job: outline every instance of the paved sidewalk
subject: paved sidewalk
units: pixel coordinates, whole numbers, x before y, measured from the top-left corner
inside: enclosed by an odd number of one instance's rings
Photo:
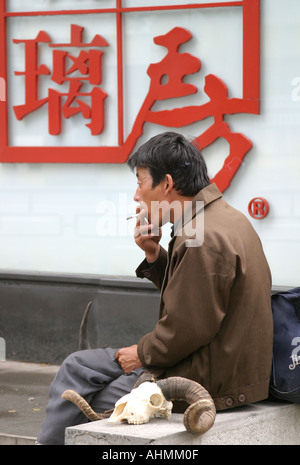
[[[0,361],[0,445],[18,445],[33,444],[38,433],[45,415],[46,408],[48,401],[48,394],[50,384],[58,370],[58,366],[12,361]]]

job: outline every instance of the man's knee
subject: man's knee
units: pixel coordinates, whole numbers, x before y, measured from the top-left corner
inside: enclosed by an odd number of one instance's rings
[[[61,366],[60,371],[65,373],[70,371],[74,372],[76,370],[76,366],[84,366],[85,364],[85,360],[87,356],[88,355],[83,352],[87,352],[84,350],[80,351],[77,351],[72,353],[68,355],[62,363]]]
[[[80,363],[81,359],[82,361],[82,356],[81,352],[85,352],[83,351],[77,351],[68,355],[65,359],[62,364],[62,366],[68,366],[73,365],[76,363]]]
[[[118,349],[107,348],[103,349],[99,348],[97,349],[89,349],[76,351],[67,356],[63,362],[60,369],[64,372],[75,372],[77,368],[96,370],[96,371],[104,369],[105,372],[107,367],[111,370],[111,366],[116,364],[115,355]],[[119,370],[122,369],[118,366]]]

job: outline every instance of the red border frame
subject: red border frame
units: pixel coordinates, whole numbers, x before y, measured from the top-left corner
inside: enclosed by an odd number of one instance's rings
[[[260,0],[225,1],[226,2],[179,5],[165,5],[144,7],[122,8],[122,0],[116,0],[116,8],[105,9],[48,11],[24,12],[11,13],[6,11],[6,0],[0,0],[0,42],[3,46],[4,53],[0,53],[0,76],[4,78],[7,84],[7,65],[6,18],[16,16],[27,16],[48,15],[116,13],[117,49],[118,83],[118,146],[87,147],[61,146],[26,147],[14,146],[9,146],[8,110],[7,95],[5,101],[0,101],[0,162],[55,163],[125,163],[135,144],[130,135],[124,143],[123,124],[123,95],[122,14],[137,11],[155,11],[189,9],[229,7],[243,6],[243,99],[256,102],[254,113],[259,114],[260,110]]]

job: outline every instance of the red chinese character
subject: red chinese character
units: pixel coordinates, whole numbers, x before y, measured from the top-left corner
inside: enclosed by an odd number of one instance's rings
[[[246,154],[252,146],[252,142],[241,133],[233,133],[223,116],[236,113],[255,112],[256,106],[256,101],[233,98],[229,98],[227,87],[221,79],[211,74],[206,76],[204,92],[209,96],[209,102],[199,105],[182,107],[171,110],[155,111],[151,110],[155,101],[188,95],[197,92],[197,87],[183,82],[184,76],[199,71],[201,64],[199,59],[187,53],[179,54],[179,46],[189,40],[193,35],[184,28],[174,28],[164,36],[156,37],[154,42],[167,48],[168,52],[161,62],[149,66],[148,71],[151,81],[148,93],[136,120],[132,131],[126,143],[133,137],[138,138],[145,122],[150,122],[167,127],[182,127],[212,116],[215,122],[202,134],[195,138],[195,142],[201,150],[219,138],[223,138],[229,143],[230,152],[222,168],[211,181],[216,183],[222,192],[229,186],[232,179],[242,162]]]
[[[17,118],[21,119],[48,101],[49,133],[54,136],[61,133],[61,112],[66,119],[80,112],[85,119],[92,120],[86,126],[90,128],[92,135],[100,134],[104,127],[104,101],[107,95],[102,89],[98,87],[102,80],[102,51],[91,49],[87,51],[81,51],[77,57],[66,51],[58,50],[53,50],[53,67],[51,80],[60,85],[69,82],[69,92],[59,92],[53,88],[48,88],[48,97],[40,100],[37,99],[38,83],[37,76],[44,74],[51,74],[49,69],[44,64],[37,68],[37,42],[52,42],[46,32],[40,32],[35,40],[13,41],[16,43],[25,42],[25,72],[15,72],[16,75],[25,75],[25,104],[13,107]],[[71,25],[71,41],[67,44],[51,44],[50,47],[60,48],[65,47],[105,47],[109,44],[102,36],[96,35],[91,43],[82,43],[83,26]],[[84,80],[95,86],[90,92],[82,92]],[[80,98],[87,96],[91,98],[90,106]],[[79,72],[80,76],[72,77],[73,72]],[[71,67],[66,66],[68,59],[72,62]],[[65,101],[62,105],[62,97],[66,97]]]
[[[46,32],[40,31],[36,38],[31,40],[13,40],[14,43],[25,43],[25,71],[23,72],[16,71],[14,75],[24,75],[25,79],[25,104],[13,107],[17,118],[19,120],[31,112],[42,106],[48,99],[46,98],[38,100],[38,77],[44,75],[49,75],[50,71],[48,67],[44,65],[38,66],[38,49],[37,44],[51,42],[50,38]]]
[[[197,87],[191,84],[182,82],[185,75],[194,73],[200,70],[201,64],[199,59],[187,53],[179,53],[179,47],[192,38],[192,34],[187,29],[176,27],[164,35],[154,38],[154,43],[166,47],[168,51],[167,55],[159,63],[151,64],[148,68],[147,73],[151,80],[149,92],[153,99],[158,100],[186,96],[197,92]]]
[[[229,116],[235,113],[260,114],[260,0],[246,0],[211,3],[199,2],[188,5],[159,5],[155,11],[167,9],[187,11],[225,8],[238,5],[242,14],[242,99],[232,98],[224,82],[218,77],[207,74],[204,89],[208,98],[205,104],[185,105],[181,97],[198,93],[198,87],[184,80],[184,76],[198,72],[201,67],[200,59],[190,54],[180,52],[181,45],[189,41],[193,34],[181,27],[175,28],[163,35],[154,38],[154,42],[166,49],[165,57],[158,63],[151,63],[147,71],[150,78],[150,86],[128,135],[124,140],[126,117],[124,113],[124,80],[127,70],[124,66],[123,53],[127,33],[123,31],[124,19],[131,8],[122,9],[122,0],[116,0],[116,9],[109,10],[115,18],[116,30],[116,41],[117,87],[118,103],[115,118],[117,122],[118,145],[76,145],[67,147],[57,144],[45,146],[43,150],[35,146],[11,146],[9,136],[11,123],[8,118],[8,102],[0,96],[0,147],[1,161],[8,162],[125,163],[143,133],[145,123],[151,122],[168,127],[182,127],[210,117],[213,121],[210,127],[201,134],[196,135],[195,142],[202,150],[220,137],[228,141],[230,150],[223,167],[213,178],[222,192],[228,187],[235,173],[253,144],[245,135],[231,131]],[[13,107],[18,120],[47,104],[49,119],[49,130],[51,134],[59,134],[62,129],[61,119],[76,114],[90,120],[87,125],[93,135],[103,132],[106,94],[101,88],[103,48],[109,46],[104,38],[97,34],[89,44],[82,41],[83,28],[72,24],[70,43],[53,44],[47,32],[41,31],[32,40],[20,39],[12,42],[25,46],[25,70],[14,73],[24,79],[25,89],[24,102]],[[0,0],[0,22],[2,34],[0,60],[0,76],[8,83],[7,69],[6,30],[7,20],[10,15],[6,10],[6,1]],[[179,100],[170,111],[155,111],[154,104],[171,98]],[[44,52],[46,47],[52,47],[53,68],[42,59],[38,59],[38,52]],[[46,82],[51,84],[45,96],[41,94],[41,85]],[[53,17],[68,13],[73,16],[75,9],[56,12]],[[143,7],[144,14],[154,13],[153,6]],[[48,16],[49,11],[39,11],[39,17]],[[100,18],[107,9],[99,9]],[[88,15],[90,10],[82,10],[84,15]],[[202,34],[198,28],[193,33]]]

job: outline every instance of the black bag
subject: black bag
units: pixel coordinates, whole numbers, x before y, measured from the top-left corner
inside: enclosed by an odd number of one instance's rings
[[[276,399],[296,403],[300,403],[300,286],[288,291],[276,293],[271,296],[272,309],[274,324],[274,333],[273,356],[271,377],[270,384],[270,396]]]

